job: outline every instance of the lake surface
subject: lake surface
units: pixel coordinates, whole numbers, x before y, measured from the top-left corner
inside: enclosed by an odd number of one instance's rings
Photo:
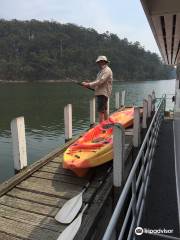
[[[26,127],[26,136],[28,160],[28,164],[32,163],[39,159],[52,150],[60,146],[64,143],[64,106],[69,103],[73,103],[73,136],[83,131],[89,127],[89,101],[93,96],[93,92],[73,83],[28,83],[14,84],[0,84],[0,167],[0,182],[6,180],[14,174],[13,166],[12,145],[10,127],[11,120],[20,116],[24,116]],[[147,98],[147,95],[152,93],[154,89],[157,97],[161,97],[163,93],[170,94],[166,97],[171,98],[175,90],[175,80],[163,80],[159,81],[152,81],[131,83],[127,82],[120,83],[114,81],[112,98],[110,100],[110,111],[113,111],[115,103],[114,98],[115,91],[127,90],[126,105],[136,104],[134,105],[142,106],[143,98]],[[167,102],[167,109],[174,109],[170,99]]]

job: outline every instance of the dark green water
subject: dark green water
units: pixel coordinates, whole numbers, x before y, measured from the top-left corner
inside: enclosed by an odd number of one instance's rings
[[[64,143],[64,106],[69,103],[73,103],[73,134],[75,135],[86,129],[89,125],[89,101],[94,93],[75,84],[65,83],[43,83],[29,84],[23,83],[21,84],[1,84],[0,87],[0,164],[0,182],[4,181],[14,174],[13,165],[11,136],[10,127],[10,123],[12,119],[24,115],[26,127],[26,135],[28,158],[28,164],[29,164],[37,160],[44,155]],[[143,98],[152,93],[153,88],[154,89],[157,97],[161,97],[162,93],[174,94],[175,84],[175,80],[163,80],[161,81],[152,81],[132,83],[119,83],[115,82],[113,88],[113,93],[110,102],[110,110],[113,111],[115,103],[114,102],[114,92],[125,90],[127,91],[126,104],[129,105],[133,104],[142,105]],[[167,108],[173,108],[171,101],[167,101]],[[172,97],[171,95],[167,97]]]

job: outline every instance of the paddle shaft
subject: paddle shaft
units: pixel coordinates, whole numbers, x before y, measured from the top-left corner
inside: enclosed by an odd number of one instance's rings
[[[83,188],[83,190],[82,188],[83,193],[88,189],[91,184],[93,179],[95,175],[95,170],[91,175],[90,179],[89,180]]]
[[[78,213],[82,206],[82,196],[84,193],[89,187],[95,175],[95,170],[91,175],[88,182],[84,186],[82,189],[82,190],[78,195],[67,201],[64,205],[59,211],[54,218],[58,221],[62,223],[70,223]]]
[[[96,195],[98,191],[105,181],[107,177],[111,171],[112,170],[112,166],[108,168],[105,174],[106,175],[102,175],[104,176],[99,180],[99,183],[95,190],[88,201],[87,201],[85,206],[88,205],[88,207],[89,207]],[[87,207],[86,208],[87,210]]]
[[[82,218],[84,213],[88,208],[92,202],[95,197],[97,192],[102,185],[105,181],[105,180],[109,174],[112,168],[112,167],[113,166],[109,167],[105,174],[101,179],[98,186],[95,190],[91,197],[90,196],[89,202],[86,203],[84,207],[79,214],[75,220],[61,233],[57,240],[73,240],[75,236],[80,228],[82,222]]]

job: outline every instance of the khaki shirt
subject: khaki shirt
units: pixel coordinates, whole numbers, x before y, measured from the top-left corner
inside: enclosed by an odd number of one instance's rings
[[[90,83],[90,87],[95,89],[95,95],[103,95],[109,98],[112,92],[112,88],[113,74],[111,69],[106,65],[105,66],[97,75],[97,76],[96,80]]]

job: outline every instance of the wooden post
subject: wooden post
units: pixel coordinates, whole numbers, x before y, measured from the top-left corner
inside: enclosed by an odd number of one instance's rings
[[[133,146],[135,147],[139,147],[141,139],[140,138],[140,108],[138,107],[134,107],[134,117],[133,132]]]
[[[13,153],[14,165],[15,173],[17,173],[22,169],[27,166],[27,158],[26,143],[25,132],[25,128],[24,117],[19,117],[17,118],[12,120],[11,123],[11,131],[12,137]]]
[[[155,92],[153,89],[152,96],[152,110],[154,113],[155,109],[155,103],[156,99]]]
[[[117,111],[120,107],[120,97],[119,92],[115,92],[115,108]]]
[[[64,116],[65,132],[65,142],[70,141],[68,140],[72,139],[72,106],[73,105],[69,104],[65,106],[64,111]]]
[[[121,94],[121,107],[125,106],[125,105],[126,91],[124,89]]]
[[[142,128],[145,128],[143,129],[147,128],[147,121],[148,107],[148,102],[145,98],[143,101],[143,115],[142,124]]]
[[[121,187],[123,181],[124,167],[124,163],[125,145],[125,132],[123,126],[122,126],[119,124],[115,123],[114,125],[113,134],[113,185],[118,188]]]
[[[148,118],[152,117],[151,116],[152,110],[152,96],[150,95],[148,95]]]
[[[91,99],[90,102],[90,126],[93,126],[95,122],[95,97]]]
[[[108,98],[107,105],[107,113],[109,116],[110,110],[110,98]]]

